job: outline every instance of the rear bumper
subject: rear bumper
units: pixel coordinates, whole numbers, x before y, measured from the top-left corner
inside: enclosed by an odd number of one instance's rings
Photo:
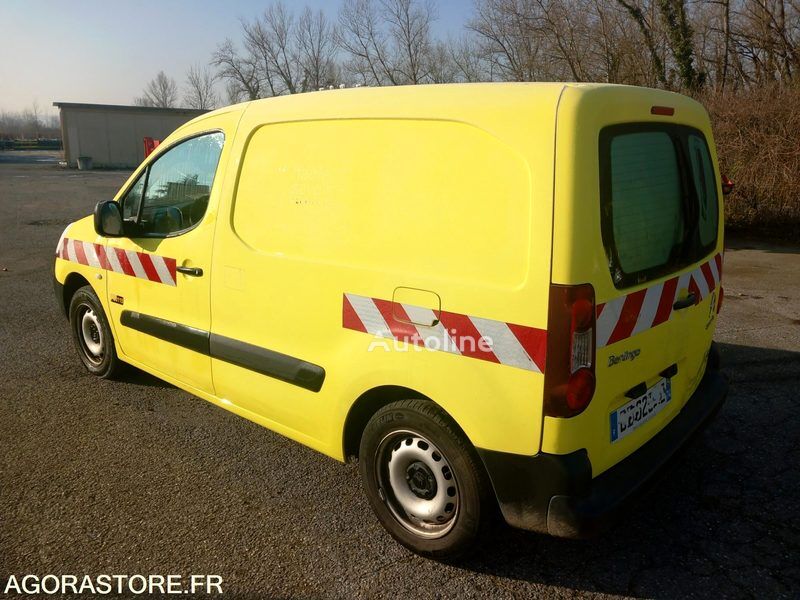
[[[705,427],[713,418],[727,397],[728,383],[719,371],[716,348],[712,346],[705,375],[695,392],[678,415],[661,431],[637,451],[593,480],[587,451],[582,450],[566,455],[539,454],[531,457],[478,449],[491,479],[504,518],[512,526],[569,538],[586,538],[598,533],[611,523],[621,508],[650,482],[686,444],[692,436]]]

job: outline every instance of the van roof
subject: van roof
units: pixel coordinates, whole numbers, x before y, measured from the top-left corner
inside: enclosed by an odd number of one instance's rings
[[[619,84],[571,82],[477,82],[475,83],[456,83],[388,86],[365,86],[319,90],[298,94],[269,97],[242,103],[242,105],[256,105],[279,102],[291,99],[310,97],[317,99],[351,99],[358,101],[375,98],[383,100],[398,99],[406,99],[410,97],[433,97],[445,95],[455,97],[478,94],[492,94],[528,92],[559,91],[565,87],[592,90],[604,88],[622,91],[627,90],[647,90],[656,93],[673,93],[651,88]]]
[[[480,96],[484,100],[501,95],[518,95],[529,94],[534,96],[556,98],[562,89],[567,87],[587,92],[601,90],[606,92],[635,93],[649,92],[656,95],[680,96],[669,91],[627,85],[603,83],[557,82],[480,82],[478,83],[461,83],[385,86],[367,86],[315,91],[297,94],[277,96],[250,101],[223,108],[216,112],[226,112],[234,108],[244,110],[248,108],[275,108],[289,104],[301,104],[307,108],[317,105],[335,103],[339,105],[403,102],[412,101],[416,102],[459,101]]]
[[[255,100],[244,103],[244,107],[259,107],[268,108],[283,104],[302,102],[306,106],[334,103],[344,105],[352,103],[360,105],[376,103],[387,104],[412,101],[417,102],[460,101],[470,97],[480,96],[484,98],[504,94],[532,93],[537,94],[545,92],[556,96],[565,84],[552,82],[540,83],[460,83],[388,86],[369,86],[329,89],[298,94],[277,96]]]
[[[222,108],[197,118],[193,122],[220,114],[234,112],[247,112],[257,119],[278,120],[348,118],[379,118],[390,115],[395,118],[445,118],[470,120],[476,116],[522,110],[546,120],[554,116],[563,91],[568,89],[575,93],[574,99],[581,98],[595,102],[616,102],[635,98],[656,104],[670,104],[704,110],[697,102],[685,96],[663,90],[618,84],[562,82],[484,82],[480,83],[435,84],[349,88],[326,90],[265,98]]]

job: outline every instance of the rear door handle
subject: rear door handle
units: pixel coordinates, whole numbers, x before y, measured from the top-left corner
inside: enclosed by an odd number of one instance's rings
[[[177,272],[187,275],[195,277],[200,277],[204,274],[202,268],[192,267],[178,266],[176,269]]]
[[[696,295],[691,291],[686,298],[678,300],[673,304],[673,310],[679,310],[684,309],[689,307],[695,305],[696,301]]]

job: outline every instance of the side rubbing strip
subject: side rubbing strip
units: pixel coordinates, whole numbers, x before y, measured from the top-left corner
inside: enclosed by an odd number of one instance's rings
[[[209,355],[209,332],[152,316],[123,309],[120,320],[122,325],[163,340],[202,354]]]
[[[264,348],[156,317],[132,311],[122,310],[121,325],[205,355],[210,356],[315,392],[320,390],[325,378],[325,372],[322,367],[281,353]]]
[[[271,350],[212,333],[210,337],[210,356],[231,363],[315,392],[320,390],[325,378],[325,372],[323,368],[317,365]]]

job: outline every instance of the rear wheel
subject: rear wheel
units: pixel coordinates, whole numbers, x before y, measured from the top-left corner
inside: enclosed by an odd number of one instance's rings
[[[112,378],[119,374],[122,368],[122,364],[116,353],[113,338],[109,324],[99,299],[91,287],[87,285],[78,289],[71,299],[69,313],[73,340],[81,360],[89,372],[101,378]]]
[[[491,505],[488,481],[477,454],[449,416],[430,401],[416,399],[392,403],[378,411],[369,422],[362,437],[360,448],[360,471],[368,499],[382,524],[396,540],[416,553],[440,559],[457,558],[471,548],[482,529]]]

